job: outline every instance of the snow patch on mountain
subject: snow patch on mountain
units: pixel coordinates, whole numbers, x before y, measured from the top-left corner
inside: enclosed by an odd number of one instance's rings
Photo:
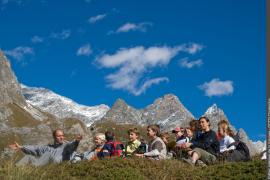
[[[86,124],[87,127],[91,126],[94,122],[100,120],[107,112],[110,108],[106,105],[103,104],[89,107],[90,106],[81,105],[68,98],[62,96],[57,94],[50,90],[44,88],[28,87],[24,85],[21,85],[22,91],[27,103],[40,109],[44,111],[52,114],[59,118],[75,118],[79,119]]]

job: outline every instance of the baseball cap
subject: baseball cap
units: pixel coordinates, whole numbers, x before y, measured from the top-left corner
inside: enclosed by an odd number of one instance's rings
[[[181,127],[176,127],[173,131],[172,129],[172,133],[176,133],[180,131],[183,131],[185,129]]]

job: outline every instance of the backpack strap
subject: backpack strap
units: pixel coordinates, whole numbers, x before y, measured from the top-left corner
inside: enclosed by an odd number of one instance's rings
[[[239,141],[236,141],[232,143],[227,146],[227,148],[231,148],[229,147],[234,146],[236,147],[239,143]]]

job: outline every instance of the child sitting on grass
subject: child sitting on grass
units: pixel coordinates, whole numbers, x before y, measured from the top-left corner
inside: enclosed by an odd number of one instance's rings
[[[132,156],[135,151],[136,153],[136,151],[139,147],[141,144],[142,143],[138,140],[139,136],[140,135],[138,130],[136,129],[138,128],[132,128],[128,130],[129,140],[129,142],[127,144],[125,154],[127,156]]]
[[[235,146],[233,145],[229,147],[229,145],[235,142],[236,141],[232,138],[233,134],[232,130],[230,129],[228,121],[224,120],[221,120],[218,124],[218,131],[221,139],[219,140],[220,144],[220,153],[225,153],[227,151],[234,150],[235,148]]]
[[[171,141],[170,143],[170,136],[168,132],[164,132],[160,134],[160,138],[162,139],[166,146],[167,154],[166,158],[169,159],[171,159],[174,155],[175,154],[173,150],[175,146],[175,142],[174,142]],[[173,146],[172,144],[173,143]]]
[[[186,127],[188,128],[185,128],[185,132],[184,135],[187,139],[187,142],[190,142],[193,138],[194,134],[191,128],[190,127]]]
[[[135,155],[139,157],[146,157],[150,159],[158,160],[165,159],[166,157],[167,152],[165,143],[163,142],[161,138],[158,137],[160,133],[160,130],[158,125],[149,125],[147,128],[147,134],[150,139],[150,141],[148,147],[148,152],[144,153],[145,154],[140,154],[136,153]]]
[[[105,156],[102,155],[107,155],[108,152],[111,155],[108,157],[117,156],[119,157],[123,155],[124,149],[124,145],[119,141],[115,141],[114,138],[114,133],[110,131],[106,131],[105,133],[106,141],[107,141],[104,146],[102,150],[102,153],[100,153],[101,157],[100,157],[101,159],[105,157]]]

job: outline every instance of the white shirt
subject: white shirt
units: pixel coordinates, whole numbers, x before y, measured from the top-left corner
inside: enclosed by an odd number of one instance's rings
[[[231,137],[227,135],[225,137],[220,140],[220,152],[222,153],[226,151],[235,149],[235,146],[234,145],[228,148],[227,147],[232,143],[236,141]]]

